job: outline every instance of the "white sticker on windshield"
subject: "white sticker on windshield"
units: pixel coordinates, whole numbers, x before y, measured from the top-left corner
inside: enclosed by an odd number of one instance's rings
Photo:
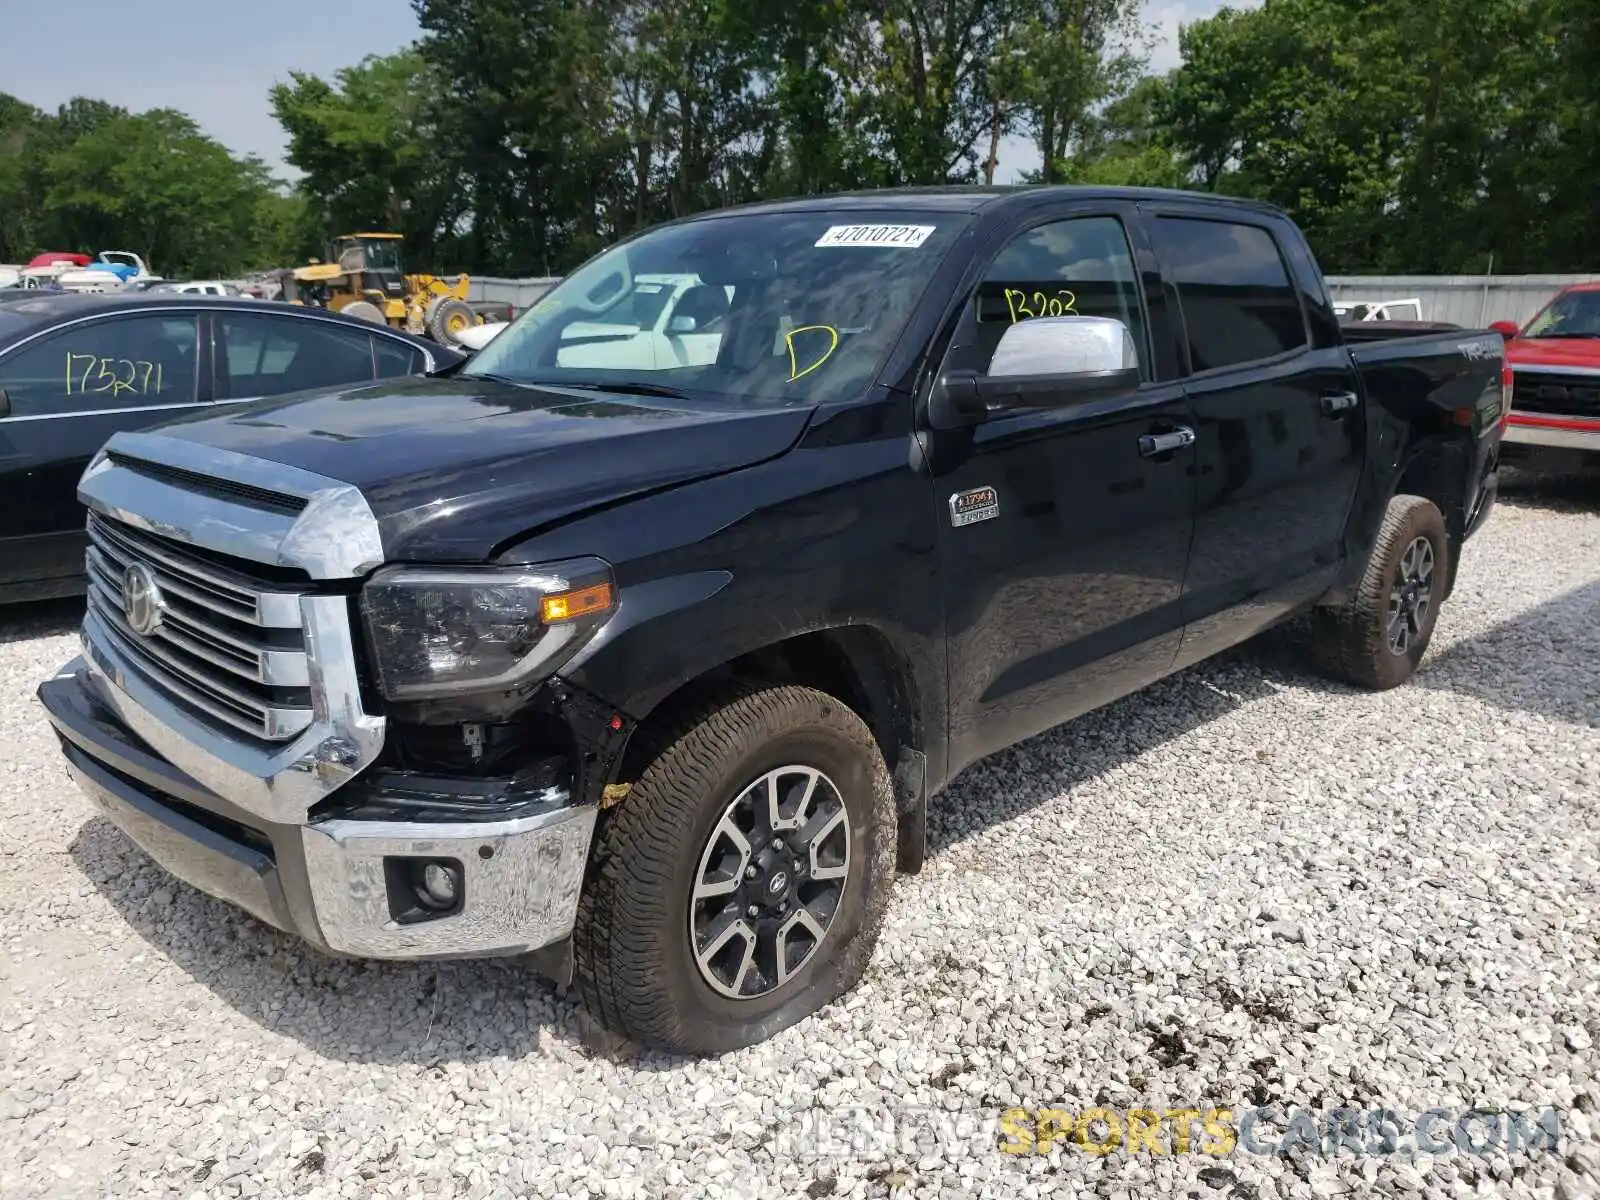
[[[832,225],[816,242],[814,247],[878,247],[919,248],[935,230],[935,225],[886,225]]]

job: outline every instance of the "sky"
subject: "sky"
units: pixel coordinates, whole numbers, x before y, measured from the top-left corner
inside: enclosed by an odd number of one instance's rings
[[[136,111],[157,107],[177,108],[193,116],[207,133],[237,153],[255,153],[285,179],[296,174],[284,161],[285,139],[269,109],[268,90],[294,70],[327,76],[369,53],[388,54],[413,41],[419,32],[409,0],[275,0],[271,3],[207,0],[69,0],[58,5],[16,0],[0,0],[0,28],[16,35],[0,72],[0,89],[48,111],[76,95],[97,97]],[[1144,0],[1145,21],[1153,40],[1151,68],[1162,71],[1178,63],[1177,39],[1179,24],[1213,14],[1225,0]],[[1011,138],[1002,143],[997,182],[1011,182],[1019,171],[1037,168],[1039,155],[1024,140]],[[1232,0],[1233,8],[1255,7],[1261,0]]]

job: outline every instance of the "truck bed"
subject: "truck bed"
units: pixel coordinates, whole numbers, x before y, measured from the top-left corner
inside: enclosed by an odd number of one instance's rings
[[[1368,343],[1387,340],[1419,337],[1431,334],[1462,330],[1461,326],[1446,322],[1414,321],[1340,321],[1341,334],[1347,343]]]

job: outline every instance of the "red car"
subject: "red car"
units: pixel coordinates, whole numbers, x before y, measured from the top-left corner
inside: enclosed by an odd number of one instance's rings
[[[1501,462],[1561,471],[1600,467],[1600,282],[1572,285],[1560,292],[1520,331],[1512,322],[1498,322],[1493,326],[1507,338],[1506,358],[1514,374],[1512,408],[1502,444]]]

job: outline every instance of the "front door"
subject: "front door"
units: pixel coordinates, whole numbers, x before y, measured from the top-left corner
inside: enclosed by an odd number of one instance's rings
[[[1147,298],[1120,210],[1062,215],[1025,228],[1003,245],[969,298],[944,364],[945,370],[986,370],[1006,326],[1052,314],[1115,317],[1128,325],[1138,349],[1145,384],[1124,394],[1069,404],[993,414],[974,429],[936,434],[929,440],[942,536],[949,656],[951,771],[1126,693],[1164,674],[1171,666],[1181,636],[1180,598],[1193,520],[1193,449],[1153,452],[1147,437],[1189,427],[1189,407],[1180,383],[1155,378]]]
[[[1195,535],[1184,592],[1185,635],[1179,666],[1198,661],[1253,634],[1324,592],[1340,564],[1343,535],[1363,464],[1364,414],[1354,367],[1343,346],[1315,346],[1296,286],[1269,216],[1218,221],[1167,209],[1144,222],[1167,277],[1176,283],[1190,372],[1187,389],[1197,422],[1198,481]]]
[[[5,520],[0,523],[0,598],[18,599],[68,589],[84,572],[86,511],[77,498],[77,484],[90,459],[114,433],[147,426],[182,415],[204,400],[197,316],[192,311],[168,310],[80,322],[32,341],[0,357],[0,388],[6,392],[6,414],[0,418],[0,488],[7,499]]]

